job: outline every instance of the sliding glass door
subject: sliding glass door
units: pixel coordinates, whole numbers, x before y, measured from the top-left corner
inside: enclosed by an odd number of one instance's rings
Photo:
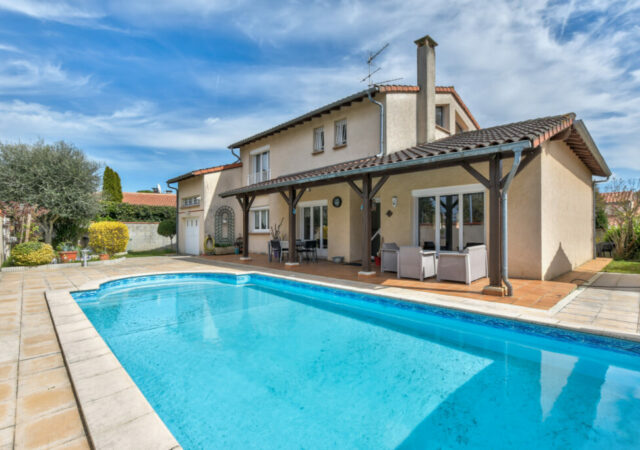
[[[318,255],[326,257],[328,246],[328,218],[327,216],[328,210],[326,202],[315,203],[302,204],[297,208],[300,211],[301,223],[299,235],[304,240],[315,240],[316,242]]]
[[[417,190],[412,192],[416,207],[417,222],[414,236],[417,244],[426,250],[447,251],[457,251],[462,250],[468,246],[485,243],[484,211],[485,203],[485,196],[483,188],[477,185],[467,185],[444,188]]]

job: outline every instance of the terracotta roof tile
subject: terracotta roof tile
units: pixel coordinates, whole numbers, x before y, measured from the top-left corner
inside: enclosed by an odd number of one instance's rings
[[[630,191],[619,191],[617,192],[602,192],[600,193],[603,199],[606,203],[614,203],[626,201],[631,201],[634,196],[634,192]]]
[[[122,202],[124,203],[136,205],[161,206],[169,206],[176,207],[176,194],[148,193],[143,193],[123,192],[123,198]]]
[[[233,163],[195,170],[173,178],[167,181],[167,183],[173,183],[187,179],[196,176],[206,174],[213,173],[236,168],[242,167],[242,161]]]
[[[360,101],[364,100],[370,92],[372,95],[376,92],[387,93],[412,93],[419,92],[419,87],[414,85],[379,85],[364,90],[338,100],[332,103],[328,104],[266,130],[231,144],[228,148],[232,149],[244,146],[274,134],[288,129],[322,115]],[[442,87],[436,85],[436,93],[451,93],[456,100],[469,116],[476,127],[479,128],[477,122],[452,86]]]
[[[306,171],[282,176],[274,179],[223,193],[226,196],[247,191],[274,189],[280,185],[288,185],[320,177],[349,176],[351,172],[361,169],[371,169],[372,174],[377,169],[383,170],[386,166],[396,163],[413,160],[424,159],[435,156],[457,153],[462,156],[466,151],[503,144],[529,140],[533,149],[555,135],[572,126],[575,118],[575,113],[540,118],[461,133],[428,143],[409,148],[380,157],[372,156]],[[591,170],[595,174],[601,174],[603,170],[592,157],[590,160],[587,154],[577,153],[584,150],[577,145],[569,143],[572,148]],[[572,131],[569,137],[575,139],[572,127]]]

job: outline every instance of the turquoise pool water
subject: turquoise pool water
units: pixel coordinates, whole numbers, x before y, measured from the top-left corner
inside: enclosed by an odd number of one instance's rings
[[[74,298],[184,448],[520,448],[603,449],[640,448],[640,344],[575,333],[316,286],[259,275],[185,274],[124,279],[103,285],[100,290],[73,293]]]

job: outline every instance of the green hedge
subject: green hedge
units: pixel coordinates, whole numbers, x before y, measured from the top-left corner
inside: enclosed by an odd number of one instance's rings
[[[162,206],[132,205],[132,204],[103,201],[100,205],[100,212],[94,221],[113,221],[136,222],[161,222],[167,219],[175,219],[176,211],[176,207]]]

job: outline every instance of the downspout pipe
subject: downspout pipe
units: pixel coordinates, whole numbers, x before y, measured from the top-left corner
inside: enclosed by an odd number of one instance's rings
[[[508,278],[508,205],[508,190],[521,162],[522,149],[514,150],[514,161],[510,171],[506,179],[501,192],[501,237],[502,241],[501,245],[502,249],[501,255],[502,259],[501,269],[503,281],[507,288],[507,296],[513,296],[513,288]]]
[[[605,183],[609,181],[611,174],[604,179],[598,180],[592,180],[593,207],[593,259],[597,258],[597,251],[596,234],[597,230],[596,223],[597,219],[596,212],[596,185],[601,183]]]
[[[232,154],[236,159],[237,160],[233,162],[235,163],[241,161],[240,155],[236,154],[236,148],[231,148],[230,150]]]
[[[178,186],[173,187],[170,183],[167,183],[167,187],[170,189],[175,191],[176,195],[176,250],[176,254],[179,254],[179,234],[180,236],[179,229],[179,191]]]
[[[381,102],[375,100],[371,95],[372,88],[367,91],[368,97],[370,101],[378,106],[380,110],[380,123],[379,152],[375,157],[381,157],[385,155],[384,138],[384,104]]]

